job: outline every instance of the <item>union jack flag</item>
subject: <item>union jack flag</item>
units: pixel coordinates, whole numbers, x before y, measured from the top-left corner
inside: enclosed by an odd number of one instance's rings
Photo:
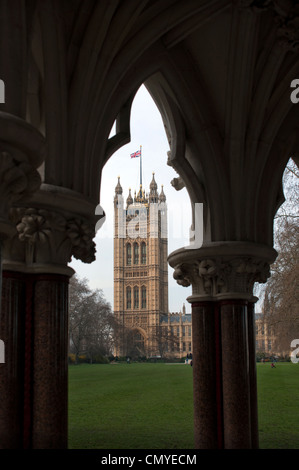
[[[130,155],[132,159],[133,158],[140,157],[141,155],[141,150],[139,150],[135,152]]]

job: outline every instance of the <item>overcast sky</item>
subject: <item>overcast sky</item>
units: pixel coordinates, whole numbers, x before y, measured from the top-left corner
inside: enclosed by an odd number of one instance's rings
[[[186,190],[176,191],[170,183],[173,178],[178,176],[174,170],[167,165],[167,154],[169,148],[160,114],[147,90],[142,86],[139,90],[133,103],[131,117],[131,142],[123,147],[112,156],[103,169],[100,202],[106,214],[106,221],[96,235],[96,261],[89,265],[76,260],[72,261],[70,265],[76,272],[79,277],[88,279],[91,289],[102,288],[106,300],[113,306],[113,220],[114,214],[113,201],[118,175],[122,186],[124,199],[126,199],[130,188],[134,198],[134,191],[139,189],[140,171],[140,158],[131,159],[130,154],[142,148],[142,181],[144,190],[149,192],[149,186],[154,171],[159,193],[163,184],[168,210],[168,254],[183,246],[189,245],[189,230],[191,223],[191,209],[188,195]],[[172,275],[173,270],[170,266],[168,271],[169,285],[169,312],[179,312],[185,302],[187,312],[191,312],[191,305],[185,300],[191,293],[191,287],[185,288],[175,282]]]

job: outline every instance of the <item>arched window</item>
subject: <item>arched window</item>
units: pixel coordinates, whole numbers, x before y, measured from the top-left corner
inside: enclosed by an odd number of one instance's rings
[[[143,309],[147,308],[146,307],[146,287],[144,286],[142,286],[141,293],[141,304]]]
[[[134,288],[134,308],[137,309],[139,308],[139,289],[136,285]]]
[[[139,262],[139,247],[138,243],[134,243],[134,264],[138,264]]]
[[[146,243],[144,242],[142,242],[141,247],[141,264],[146,264]]]
[[[130,266],[132,261],[132,252],[131,245],[129,242],[126,247],[126,251],[127,265]]]
[[[131,309],[131,287],[127,287],[126,292],[126,307],[127,309]]]

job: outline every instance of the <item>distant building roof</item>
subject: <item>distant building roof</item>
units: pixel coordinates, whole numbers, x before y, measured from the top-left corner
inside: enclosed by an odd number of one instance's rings
[[[172,313],[168,315],[163,315],[161,318],[161,323],[163,322],[168,323],[169,320],[170,322],[171,323],[178,323],[181,321],[185,323],[191,323],[192,319],[191,317],[191,313],[189,314],[176,313]]]

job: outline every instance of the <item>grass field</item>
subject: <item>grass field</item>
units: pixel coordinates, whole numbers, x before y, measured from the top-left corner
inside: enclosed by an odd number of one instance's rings
[[[74,366],[69,367],[69,449],[193,449],[193,438],[192,368],[183,364],[133,364],[86,365]],[[299,365],[290,363],[278,363],[276,369],[271,369],[270,364],[257,364],[259,412],[260,447],[266,449],[299,449],[299,402],[298,398],[299,382]]]

